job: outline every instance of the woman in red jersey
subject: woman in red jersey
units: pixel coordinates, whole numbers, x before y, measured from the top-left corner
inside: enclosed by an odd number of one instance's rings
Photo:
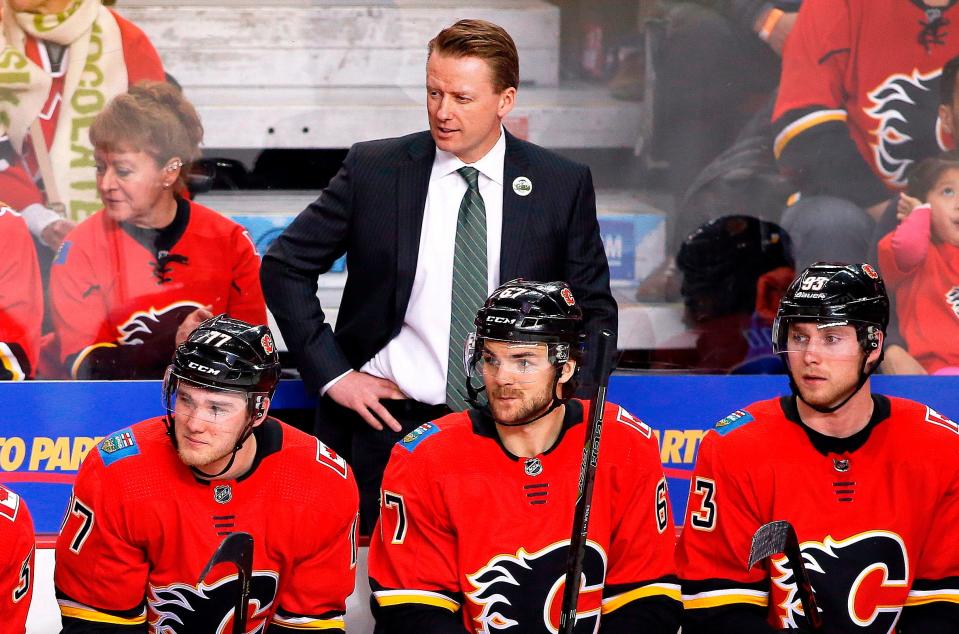
[[[195,109],[174,86],[148,81],[117,97],[99,114],[90,129],[97,172],[97,188],[105,207],[81,223],[68,236],[55,259],[51,277],[51,308],[64,369],[73,379],[160,379],[174,348],[202,320],[220,312],[256,324],[266,323],[266,311],[258,276],[259,259],[249,235],[240,225],[186,198],[185,177],[190,163],[199,157],[203,130]]]

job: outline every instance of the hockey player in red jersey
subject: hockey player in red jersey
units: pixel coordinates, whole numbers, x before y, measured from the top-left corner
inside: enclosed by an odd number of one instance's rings
[[[345,601],[354,588],[358,497],[352,474],[344,460],[313,438],[266,415],[281,370],[269,327],[250,325],[221,315],[202,323],[177,350],[162,388],[168,416],[151,419],[111,434],[83,461],[57,544],[55,582],[65,633],[136,632],[171,634],[230,633],[238,587],[236,569],[220,563],[201,581],[197,580],[224,536],[240,530],[254,536],[254,550],[247,631],[278,633],[310,631],[344,632]]]
[[[826,632],[924,634],[959,631],[959,426],[931,408],[918,402],[872,393],[869,378],[881,360],[890,304],[881,278],[868,264],[838,265],[818,263],[806,269],[791,285],[781,301],[773,329],[773,344],[789,367],[792,395],[755,403],[722,419],[702,440],[690,489],[688,511],[677,554],[685,611],[684,634],[733,632],[745,634],[809,628],[792,573],[783,555],[746,571],[753,533],[767,522],[785,520],[793,524]]]
[[[589,404],[570,398],[575,388],[582,338],[582,314],[568,286],[563,282],[542,283],[514,280],[496,289],[476,315],[476,330],[467,346],[468,388],[473,403],[484,389],[490,405],[450,415],[417,428],[395,446],[382,483],[380,520],[371,538],[370,573],[377,632],[431,634],[510,632],[521,634],[556,633],[560,620],[564,576]],[[680,607],[673,563],[674,530],[657,442],[650,428],[617,405],[607,403],[578,606],[577,633],[645,632],[674,634],[678,626]]]
[[[43,293],[35,248],[25,223],[19,214],[0,201],[0,279],[0,380],[23,380],[32,377],[36,369],[43,309]]]
[[[0,484],[0,557],[0,623],[3,631],[12,634],[23,634],[33,592],[34,566],[34,530],[30,514],[23,499],[12,491]]]

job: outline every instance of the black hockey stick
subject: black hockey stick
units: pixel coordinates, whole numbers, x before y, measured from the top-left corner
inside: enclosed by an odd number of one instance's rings
[[[773,555],[781,553],[785,555],[787,562],[793,573],[798,595],[811,632],[823,632],[823,622],[803,560],[797,535],[793,527],[788,521],[781,520],[768,523],[760,527],[753,536],[748,562],[747,570],[751,569],[756,563]]]
[[[611,367],[610,362],[614,352],[615,336],[611,331],[605,329],[600,332],[596,347],[598,376],[596,393],[590,401],[590,412],[579,477],[578,494],[574,515],[571,539],[567,560],[565,584],[559,630],[559,634],[572,634],[575,627],[579,594],[591,504],[602,431],[602,419]]]
[[[231,563],[235,565],[238,573],[239,590],[237,594],[233,622],[232,634],[245,634],[246,629],[247,613],[252,575],[253,551],[253,538],[249,533],[241,532],[235,532],[228,535],[221,543],[205,567],[196,584],[200,585],[215,565],[222,563]]]

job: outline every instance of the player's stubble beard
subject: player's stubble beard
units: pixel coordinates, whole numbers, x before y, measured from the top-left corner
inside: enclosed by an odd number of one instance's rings
[[[551,381],[543,389],[534,392],[508,387],[497,388],[490,391],[489,398],[489,406],[494,419],[498,423],[508,425],[515,422],[532,418],[549,408],[553,400],[549,393],[553,386]],[[519,397],[519,404],[514,402],[512,412],[508,411],[504,404],[497,399],[505,397]]]
[[[858,376],[846,379],[843,372],[838,379],[835,371],[831,372],[825,389],[814,392],[805,389],[795,378],[795,370],[791,369],[797,389],[802,400],[807,404],[814,407],[830,408],[846,399],[857,389]]]
[[[189,467],[203,471],[210,465],[216,463],[229,457],[233,451],[243,431],[243,429],[232,436],[228,444],[222,443],[218,438],[217,446],[209,445],[196,449],[187,449],[188,443],[184,438],[178,438],[177,453],[183,463]]]

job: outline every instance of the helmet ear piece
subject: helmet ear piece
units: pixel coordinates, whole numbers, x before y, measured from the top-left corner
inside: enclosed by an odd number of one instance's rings
[[[265,415],[269,407],[270,397],[265,394],[256,394],[254,397],[252,420],[257,421]]]

